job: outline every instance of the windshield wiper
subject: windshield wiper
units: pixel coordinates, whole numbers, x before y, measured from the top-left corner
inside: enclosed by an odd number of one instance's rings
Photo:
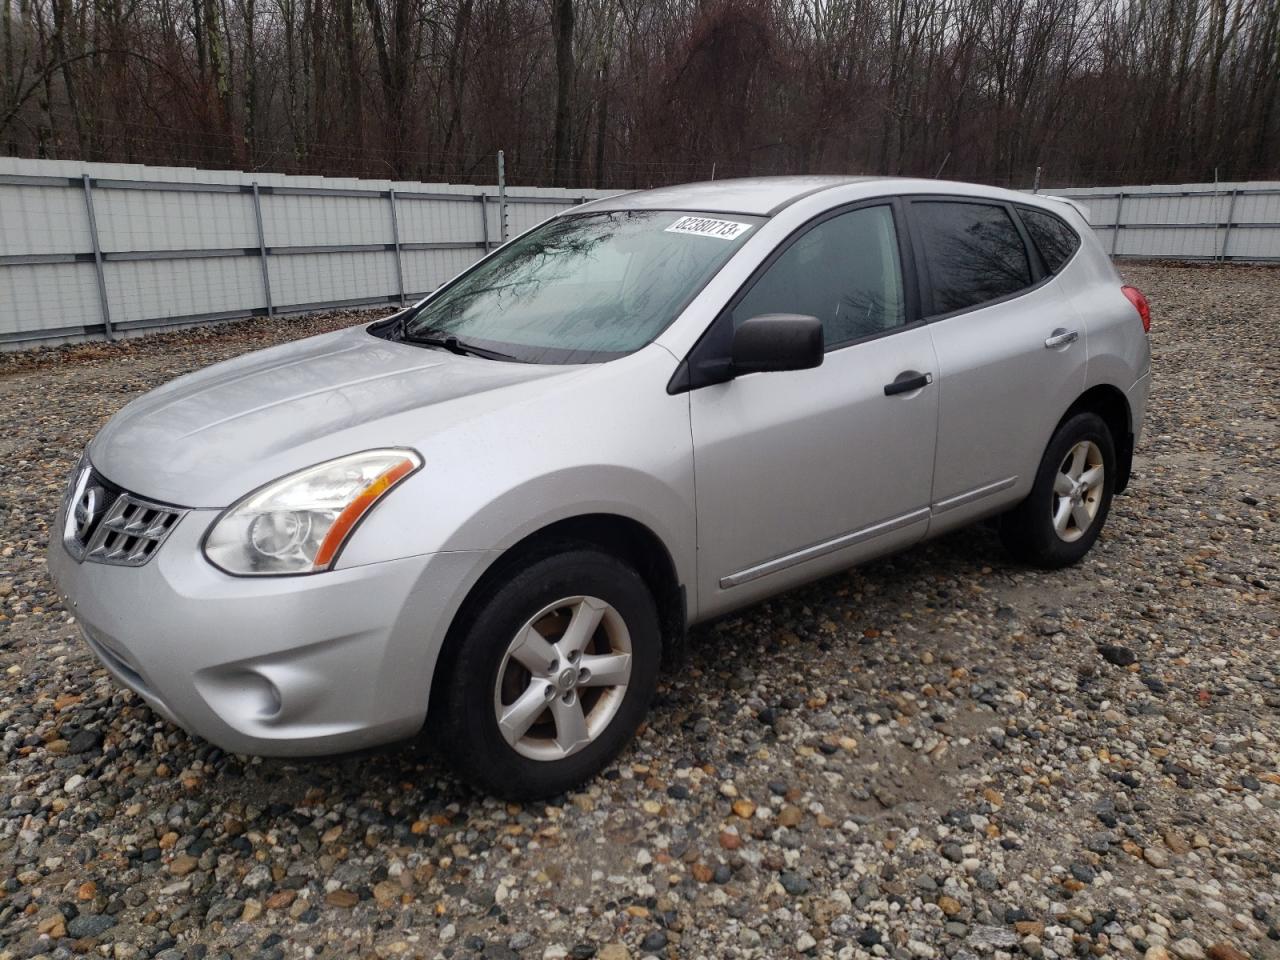
[[[513,355],[483,347],[460,340],[457,336],[432,328],[420,334],[410,334],[406,328],[401,330],[401,339],[407,342],[442,348],[459,355],[469,355],[498,360],[518,360]]]

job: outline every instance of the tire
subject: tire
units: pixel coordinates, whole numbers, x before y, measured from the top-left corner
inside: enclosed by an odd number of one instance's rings
[[[1090,549],[1102,530],[1110,510],[1118,469],[1113,438],[1104,420],[1092,412],[1082,412],[1072,416],[1060,425],[1050,441],[1040,464],[1031,492],[1024,501],[1001,519],[1000,530],[1003,543],[1015,558],[1043,569],[1058,569],[1078,562]],[[1102,475],[1098,483],[1094,469],[1101,466]],[[1078,454],[1084,457],[1083,468],[1075,461]],[[1075,482],[1072,473],[1085,483]]]
[[[662,652],[661,630],[654,598],[641,576],[626,563],[593,547],[567,546],[563,550],[504,567],[499,579],[467,610],[451,634],[425,735],[439,744],[448,762],[462,778],[486,793],[510,799],[538,799],[565,792],[600,772],[627,745],[645,716],[656,687]],[[609,682],[623,679],[622,654],[629,657],[622,686]]]

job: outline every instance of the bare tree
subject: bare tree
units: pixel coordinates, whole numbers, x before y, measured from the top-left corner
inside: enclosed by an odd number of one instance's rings
[[[714,175],[795,172],[877,172],[952,176],[1025,186],[1040,166],[1048,183],[1280,177],[1280,0],[153,0],[0,0],[0,150],[13,155],[237,166],[330,174],[492,180],[494,152],[504,148],[512,181],[627,188]]]
[[[575,62],[573,46],[575,11],[574,0],[551,0],[552,10],[552,34],[555,51],[556,94],[553,139],[554,183],[559,186],[567,185],[567,178],[570,161],[572,102],[575,73]]]

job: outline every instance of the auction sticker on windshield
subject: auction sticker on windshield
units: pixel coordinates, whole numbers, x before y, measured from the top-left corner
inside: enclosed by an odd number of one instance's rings
[[[665,232],[711,237],[726,240],[733,240],[751,228],[751,224],[694,216],[683,216],[667,227]]]

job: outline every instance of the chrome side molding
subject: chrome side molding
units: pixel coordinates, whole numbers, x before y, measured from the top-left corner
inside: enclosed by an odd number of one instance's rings
[[[937,502],[930,507],[920,508],[901,515],[839,536],[764,562],[721,578],[718,583],[721,589],[728,589],[821,557],[845,548],[903,528],[919,521],[977,501],[1012,487],[1019,478],[1015,475],[973,489]]]
[[[959,507],[963,506],[1012,487],[1018,481],[1018,476],[1014,475],[992,483],[984,485],[934,503],[931,512],[935,514],[940,514]]]
[[[722,590],[753,581],[760,578],[891,532],[928,518],[930,514],[929,508],[925,507],[839,536],[765,562],[722,578],[718,583]]]

